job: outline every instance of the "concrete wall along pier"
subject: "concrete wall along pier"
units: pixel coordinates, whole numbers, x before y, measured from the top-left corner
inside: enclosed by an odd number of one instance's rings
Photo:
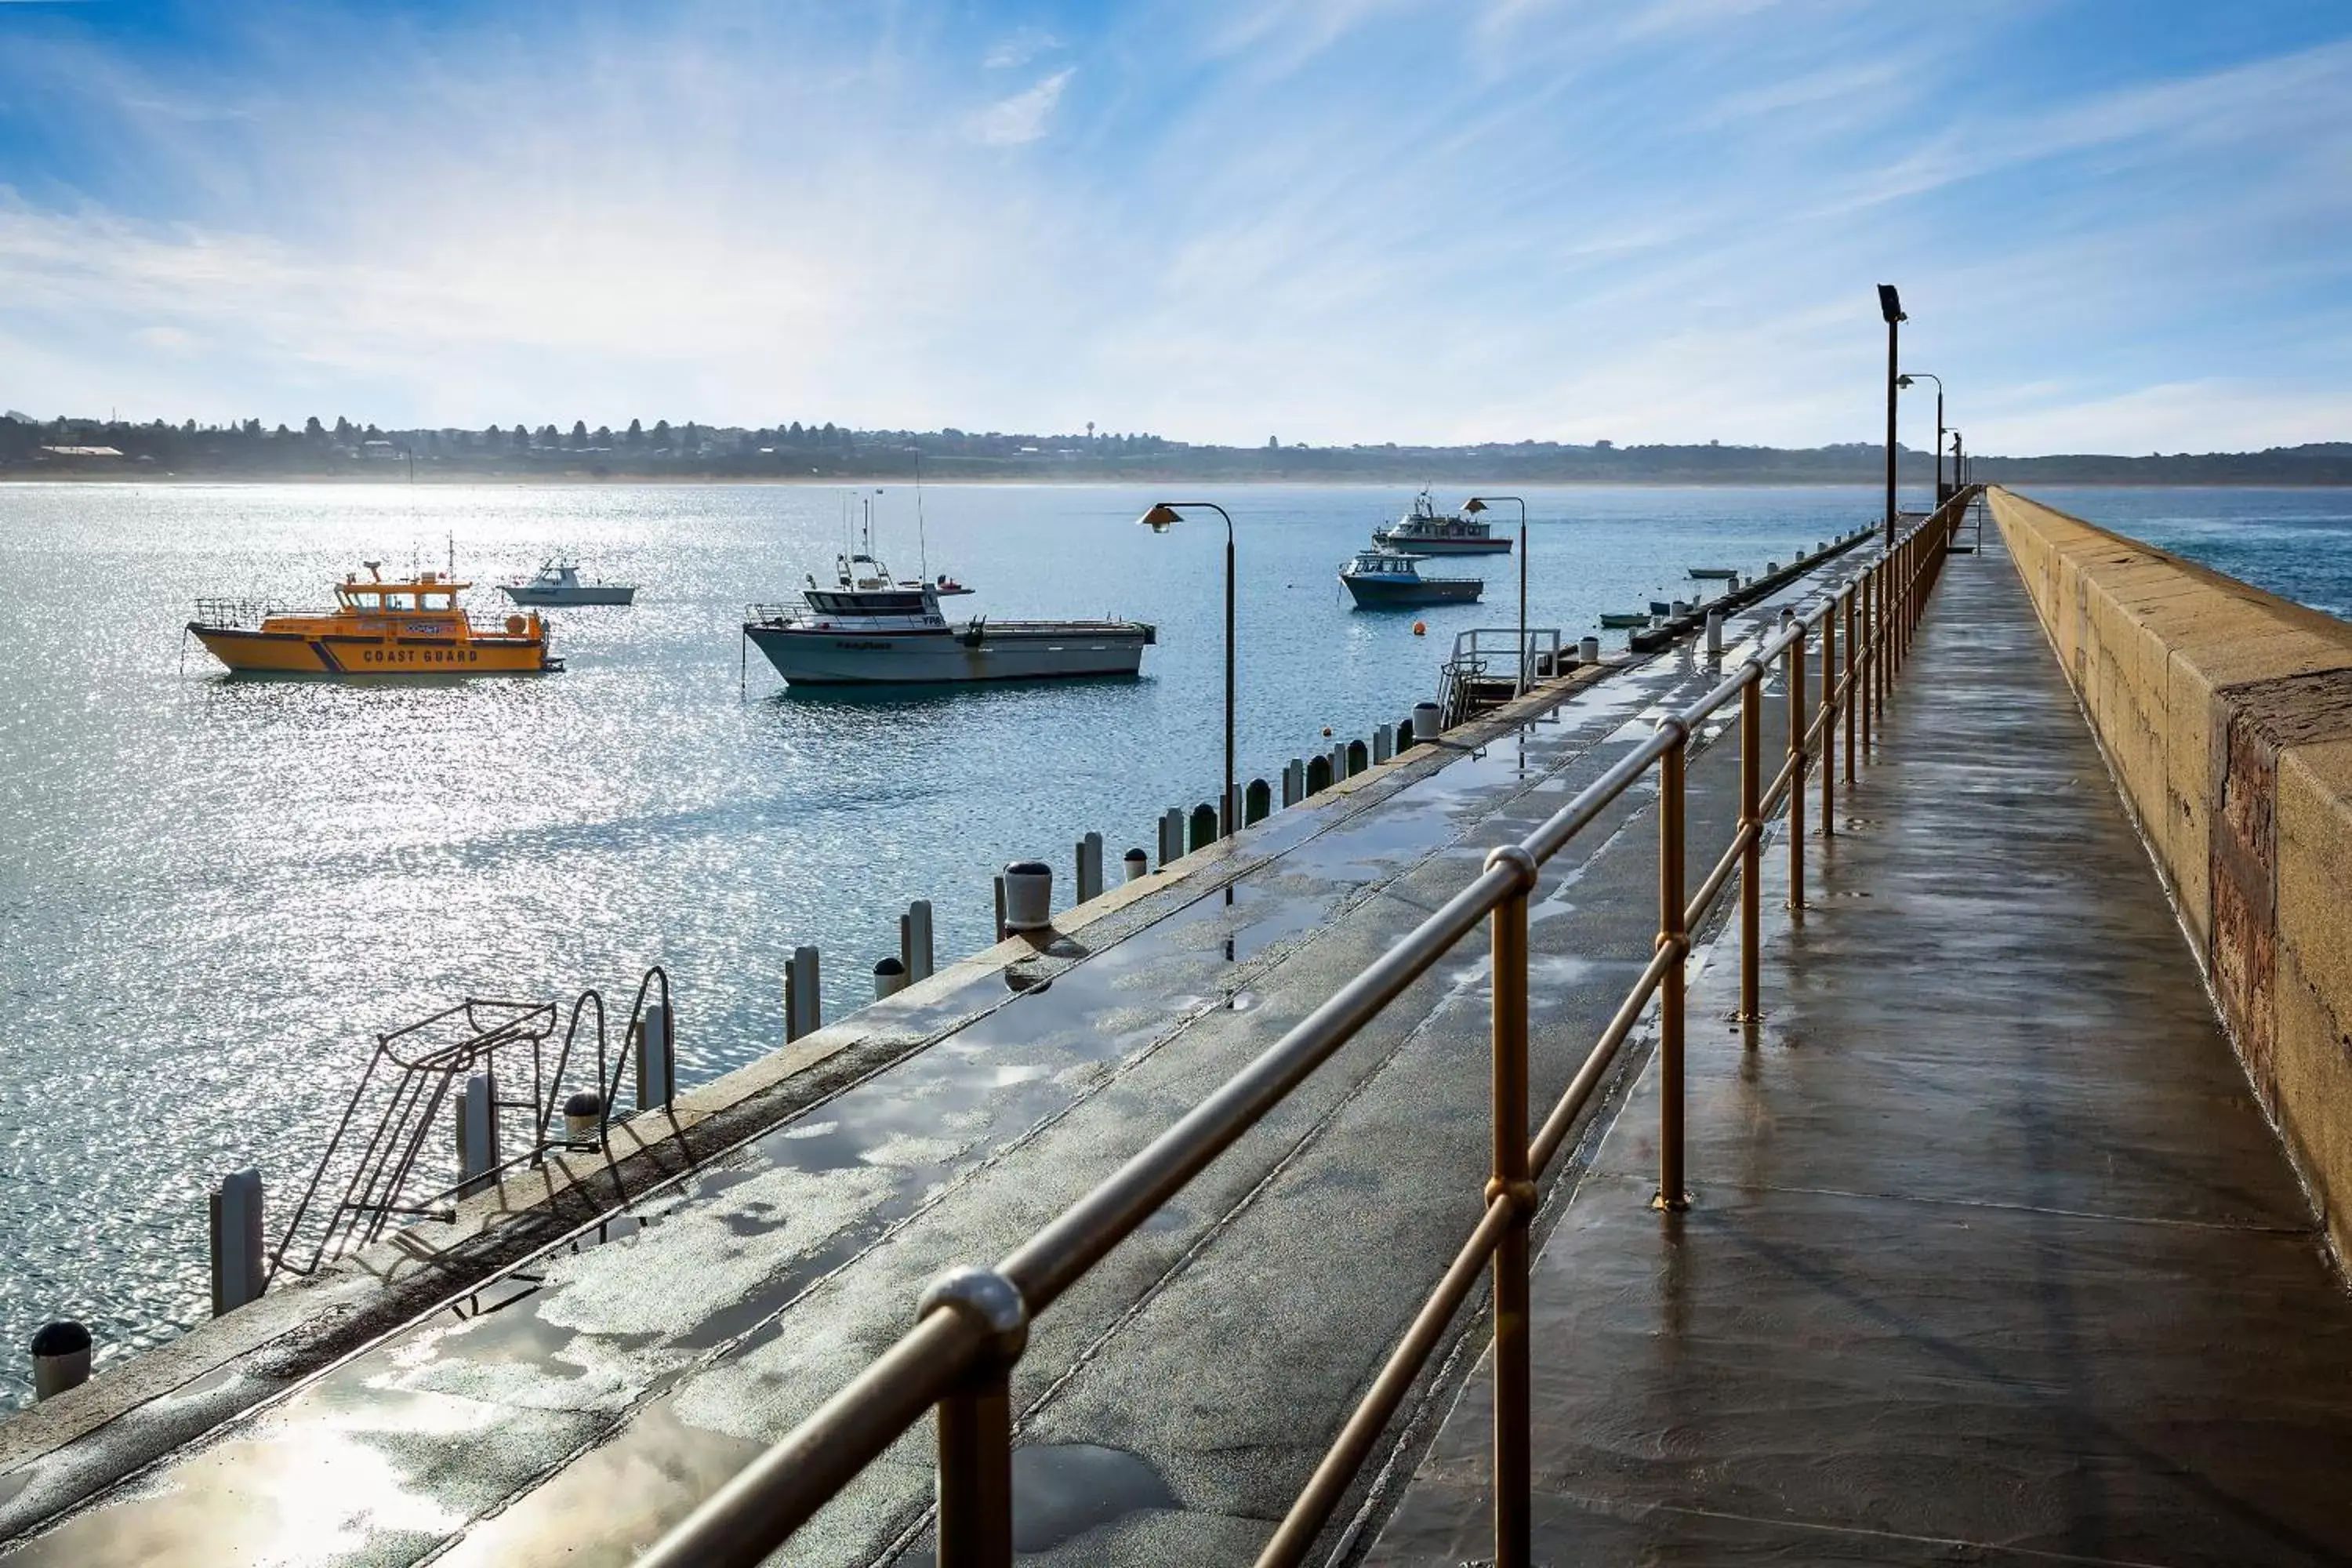
[[[2352,626],[1996,488],[1990,504],[2063,666],[2090,717],[2181,915],[2251,1081],[2311,1189],[2339,1258],[2352,1258]]]

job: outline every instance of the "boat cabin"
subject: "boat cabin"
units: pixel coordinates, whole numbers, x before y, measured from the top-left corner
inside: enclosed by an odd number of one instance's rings
[[[386,582],[380,577],[380,563],[366,562],[372,579],[362,583],[353,572],[335,589],[340,612],[350,614],[458,614],[458,595],[471,584],[432,571],[422,572],[413,580]]]
[[[1419,579],[1418,563],[1423,557],[1397,551],[1371,550],[1357,552],[1343,570],[1343,576],[1376,576]]]
[[[914,617],[945,624],[938,605],[939,588],[929,583],[899,583],[878,559],[861,553],[836,558],[836,587],[830,589],[819,588],[813,574],[808,574],[803,597],[811,612],[822,616],[846,617]]]

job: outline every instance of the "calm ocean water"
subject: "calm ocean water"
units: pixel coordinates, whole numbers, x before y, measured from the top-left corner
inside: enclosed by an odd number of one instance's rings
[[[681,1081],[710,1078],[781,1044],[781,966],[796,942],[824,950],[829,1017],[861,1000],[908,899],[933,899],[942,963],[986,940],[996,867],[1034,854],[1066,877],[1072,842],[1098,828],[1114,862],[1167,805],[1213,797],[1219,758],[1222,533],[1213,520],[1155,538],[1132,521],[1153,495],[1113,488],[939,487],[912,490],[873,492],[880,552],[902,571],[950,569],[981,590],[958,614],[1138,616],[1161,627],[1139,682],[976,689],[895,700],[791,697],[736,633],[746,601],[779,599],[843,547],[850,495],[817,488],[64,487],[0,486],[0,889],[8,1070],[0,1079],[0,1386],[23,1388],[26,1340],[47,1318],[80,1317],[110,1356],[172,1336],[205,1313],[205,1191],[224,1171],[257,1163],[280,1200],[307,1177],[374,1036],[468,994],[566,998],[588,984],[625,994],[647,963],[667,964],[678,994]],[[1486,557],[1486,605],[1422,612],[1432,635],[1414,639],[1411,615],[1349,611],[1333,573],[1409,495],[1373,488],[1214,489],[1239,523],[1242,775],[1275,775],[1284,760],[1406,715],[1459,627],[1509,623],[1516,567]],[[552,612],[566,673],[544,679],[390,687],[227,681],[180,632],[195,596],[223,594],[312,603],[364,558],[440,566],[454,535],[459,571],[486,583],[575,552],[593,574],[643,584],[635,607]],[[1694,563],[1753,568],[1873,516],[1869,489],[1581,489],[1531,492],[1530,622],[1576,630],[1664,593]],[[2052,501],[2339,613],[2352,604],[2352,498],[2298,492],[2050,492]]]

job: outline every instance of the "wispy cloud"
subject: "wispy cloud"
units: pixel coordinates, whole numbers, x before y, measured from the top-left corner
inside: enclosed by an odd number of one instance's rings
[[[1051,118],[1076,70],[1067,67],[1043,79],[1023,91],[991,103],[974,118],[974,133],[982,143],[994,146],[1013,146],[1036,141],[1045,136]]]

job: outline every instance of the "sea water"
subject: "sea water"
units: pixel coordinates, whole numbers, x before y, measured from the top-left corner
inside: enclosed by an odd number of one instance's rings
[[[1045,859],[1066,906],[1074,841],[1100,830],[1111,875],[1167,806],[1214,800],[1221,763],[1224,524],[1206,511],[1159,536],[1135,524],[1158,492],[1111,487],[332,486],[0,485],[0,952],[6,1071],[0,1075],[0,1341],[20,1346],[49,1318],[82,1319],[109,1359],[184,1331],[207,1311],[205,1194],[226,1171],[257,1165],[278,1212],[307,1180],[377,1036],[468,995],[562,1001],[594,984],[622,1005],[647,964],[664,964],[675,986],[680,1084],[706,1080],[782,1044],[781,972],[796,943],[822,949],[828,1018],[865,1000],[908,900],[932,900],[942,964],[989,939],[992,873],[1013,858]],[[1461,557],[1425,569],[1486,578],[1484,604],[1402,612],[1353,611],[1335,572],[1412,498],[1392,488],[1225,487],[1208,490],[1235,519],[1241,776],[1277,779],[1282,763],[1402,719],[1430,696],[1456,631],[1516,620],[1517,558]],[[1140,679],[863,695],[789,693],[739,635],[746,602],[783,600],[862,537],[870,511],[875,549],[902,574],[950,572],[979,592],[945,602],[951,616],[1123,616],[1159,626]],[[353,684],[227,679],[182,630],[199,595],[321,604],[347,571],[444,569],[453,557],[478,615],[508,608],[486,584],[573,555],[587,574],[642,584],[635,606],[547,611],[565,672],[542,678]],[[1879,498],[1869,489],[1529,489],[1528,622],[1575,639],[1607,612],[1691,593],[1688,566],[1757,568],[1873,520]],[[2332,497],[2270,492],[2054,492],[2052,500],[2329,607],[2346,605],[2347,511]],[[0,1386],[24,1389],[23,1354],[0,1355]],[[1516,506],[1488,515],[1516,534]]]

